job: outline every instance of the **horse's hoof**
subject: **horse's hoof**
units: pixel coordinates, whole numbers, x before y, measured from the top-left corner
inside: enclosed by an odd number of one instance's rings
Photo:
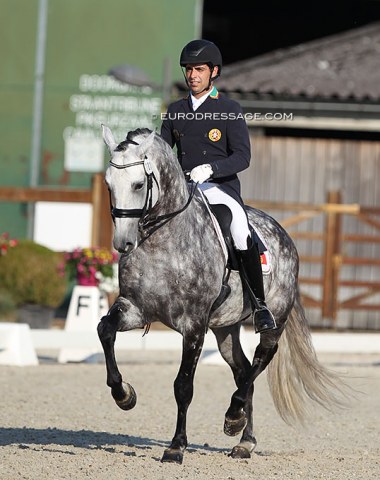
[[[249,450],[242,446],[238,445],[234,447],[229,455],[229,456],[236,459],[242,459],[251,458],[251,455]]]
[[[247,424],[247,418],[245,413],[243,409],[241,409],[240,412],[240,417],[236,418],[230,418],[226,416],[225,418],[224,429],[224,433],[229,436],[235,436],[239,434],[245,427]]]
[[[237,445],[234,447],[229,455],[230,457],[238,459],[251,458],[251,454],[255,448],[257,443],[255,437],[251,436],[250,435],[249,439],[243,440]]]
[[[183,458],[183,453],[184,452],[179,449],[172,449],[170,448],[165,450],[161,460],[161,462],[169,462],[173,463],[182,464]]]
[[[129,410],[135,407],[137,401],[137,397],[136,393],[134,389],[130,384],[123,382],[122,383],[123,389],[125,393],[125,397],[123,399],[119,400],[115,399],[116,404],[123,410]]]

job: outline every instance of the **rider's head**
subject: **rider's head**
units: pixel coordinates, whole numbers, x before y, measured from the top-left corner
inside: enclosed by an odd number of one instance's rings
[[[210,88],[213,81],[220,76],[222,67],[222,56],[218,47],[212,42],[202,39],[200,40],[194,40],[188,43],[183,49],[180,56],[180,65],[186,69],[185,78],[189,87],[193,90],[191,80],[191,71],[197,67],[204,66],[208,66],[207,79],[207,85],[199,94]]]

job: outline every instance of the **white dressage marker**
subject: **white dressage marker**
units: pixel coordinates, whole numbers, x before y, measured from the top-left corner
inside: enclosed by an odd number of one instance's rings
[[[38,365],[38,359],[33,344],[29,325],[24,324],[0,322],[0,365],[19,366],[31,366]]]
[[[96,333],[98,324],[102,316],[106,315],[109,308],[108,301],[105,295],[101,292],[99,288],[94,286],[75,286],[73,292],[71,300],[65,325],[65,331],[72,332],[83,332],[83,336],[89,333]],[[99,348],[62,348],[60,352],[58,360],[60,363],[88,361],[89,362],[98,354],[102,352],[102,348],[99,340]]]

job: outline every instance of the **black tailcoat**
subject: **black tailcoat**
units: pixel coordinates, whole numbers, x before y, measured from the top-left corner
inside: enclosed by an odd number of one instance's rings
[[[190,170],[199,165],[210,164],[214,172],[211,181],[220,185],[223,190],[241,203],[240,190],[240,183],[236,173],[244,170],[249,166],[251,154],[248,129],[240,106],[237,102],[219,93],[215,87],[208,98],[194,112],[190,96],[175,102],[169,106],[161,127],[161,134],[165,141],[172,147],[176,144],[178,158],[183,170]]]

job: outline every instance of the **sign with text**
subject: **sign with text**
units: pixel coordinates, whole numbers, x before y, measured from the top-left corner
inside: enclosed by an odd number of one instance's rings
[[[101,133],[101,125],[105,124],[113,130],[116,140],[121,141],[125,139],[128,131],[143,127],[153,130],[157,127],[157,119],[160,115],[162,100],[160,96],[155,95],[150,87],[138,87],[122,83],[107,75],[94,75],[82,74],[79,80],[79,92],[70,96],[69,107],[75,118],[74,125],[68,126],[64,129],[63,136],[65,144],[65,170],[70,171],[95,172],[103,170],[104,162],[104,148]]]

